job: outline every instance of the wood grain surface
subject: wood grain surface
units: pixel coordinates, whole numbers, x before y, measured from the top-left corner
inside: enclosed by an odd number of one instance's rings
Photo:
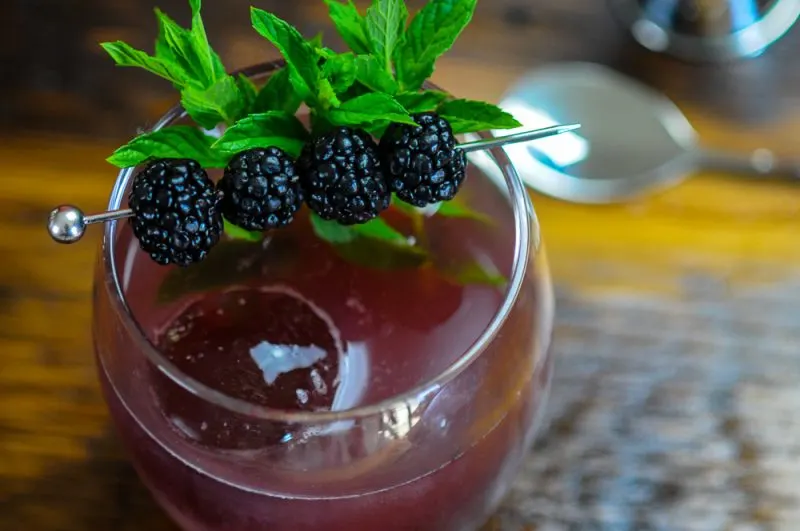
[[[549,423],[503,508],[486,528],[497,531],[624,530],[796,530],[800,518],[800,429],[796,416],[800,395],[800,186],[747,182],[730,176],[703,174],[672,190],[627,205],[599,207],[573,205],[534,195],[558,289],[557,368]],[[0,531],[175,530],[135,477],[115,440],[95,379],[89,327],[92,273],[99,231],[90,229],[84,242],[68,248],[50,243],[43,226],[47,211],[56,204],[70,202],[89,210],[101,210],[116,174],[103,160],[115,146],[163,112],[174,99],[168,88],[137,72],[114,69],[94,47],[99,39],[124,38],[145,46],[153,38],[152,2],[53,2],[42,0],[8,0],[0,9],[0,66],[4,70],[0,109],[0,302]],[[478,19],[437,72],[435,81],[463,96],[495,100],[525,70],[553,60],[588,60],[608,64],[663,91],[681,106],[708,145],[742,151],[765,147],[785,155],[797,154],[800,131],[800,34],[797,29],[759,59],[719,66],[689,65],[647,53],[631,43],[596,0],[487,0],[480,3]],[[264,60],[275,54],[247,30],[245,2],[207,3],[209,32],[232,67]],[[325,27],[320,1],[274,2],[277,11],[310,34]],[[182,2],[161,2],[162,7],[185,14]]]

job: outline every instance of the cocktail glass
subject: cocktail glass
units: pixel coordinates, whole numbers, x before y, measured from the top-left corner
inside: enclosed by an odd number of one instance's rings
[[[460,531],[480,528],[501,502],[532,442],[548,391],[552,364],[549,352],[553,313],[552,291],[537,221],[527,193],[502,149],[490,152],[493,172],[470,165],[467,181],[457,199],[463,211],[478,212],[480,216],[414,214],[394,208],[384,216],[400,230],[426,239],[437,264],[405,268],[390,246],[335,248],[315,237],[307,215],[260,241],[225,240],[202,264],[183,269],[155,266],[139,249],[126,222],[107,223],[95,277],[93,334],[100,380],[116,428],[143,482],[178,525],[189,531],[313,530]],[[113,189],[108,209],[123,208],[135,169],[121,171]],[[244,72],[261,83],[280,65],[267,63]],[[178,107],[165,115],[155,128],[190,121]],[[507,282],[487,282],[487,269]]]

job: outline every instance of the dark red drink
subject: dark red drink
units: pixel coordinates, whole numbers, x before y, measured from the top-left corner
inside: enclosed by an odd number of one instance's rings
[[[474,167],[460,196],[471,208],[489,216],[493,223],[435,216],[426,220],[425,234],[439,266],[380,270],[343,259],[331,245],[315,237],[307,217],[259,242],[225,241],[204,264],[180,272],[154,264],[140,252],[126,227],[115,232],[114,256],[102,264],[96,295],[95,334],[101,377],[115,422],[141,476],[168,513],[186,530],[350,531],[354,529],[457,531],[475,529],[487,519],[508,487],[531,440],[549,382],[550,364],[547,354],[552,310],[546,264],[521,222],[538,238],[536,223],[510,203],[526,204]],[[464,263],[477,263],[510,279],[507,287],[454,281],[448,271]],[[412,231],[406,214],[391,211],[385,219],[406,234]]]

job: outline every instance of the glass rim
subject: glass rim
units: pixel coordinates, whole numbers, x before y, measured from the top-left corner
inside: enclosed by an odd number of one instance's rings
[[[153,365],[177,385],[196,396],[235,413],[263,420],[303,424],[323,423],[363,418],[391,411],[435,392],[460,374],[477,359],[495,338],[506,321],[519,295],[527,270],[531,253],[538,253],[539,229],[528,194],[512,163],[501,147],[490,150],[492,162],[499,168],[509,193],[509,200],[513,209],[515,230],[514,260],[511,277],[502,303],[490,322],[468,349],[442,371],[411,389],[374,403],[342,410],[305,412],[277,409],[253,404],[218,391],[190,377],[165,357],[144,333],[128,306],[114,259],[118,221],[106,222],[103,234],[101,263],[105,287],[109,292],[113,311],[118,314],[127,334],[137,342],[136,349],[142,352]],[[108,210],[119,209],[126,196],[125,192],[133,176],[135,168],[127,168],[120,171],[110,194]],[[274,61],[255,65],[233,72],[250,78],[268,75],[285,66],[285,61]],[[157,131],[188,115],[179,103],[165,113],[148,132]],[[491,139],[492,134],[487,132],[478,135]]]

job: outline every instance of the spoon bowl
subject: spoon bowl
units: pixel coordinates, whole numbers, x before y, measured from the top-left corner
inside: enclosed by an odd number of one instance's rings
[[[580,130],[526,144],[507,146],[506,150],[524,182],[541,193],[569,201],[584,203],[608,203],[628,200],[675,185],[700,168],[714,168],[746,175],[779,175],[797,180],[797,164],[778,165],[770,152],[762,149],[749,156],[706,151],[700,147],[697,133],[677,106],[661,93],[602,66],[588,63],[565,63],[542,68],[524,77],[508,93],[501,103],[502,107],[519,118],[525,128],[550,126],[562,123],[581,123]]]

